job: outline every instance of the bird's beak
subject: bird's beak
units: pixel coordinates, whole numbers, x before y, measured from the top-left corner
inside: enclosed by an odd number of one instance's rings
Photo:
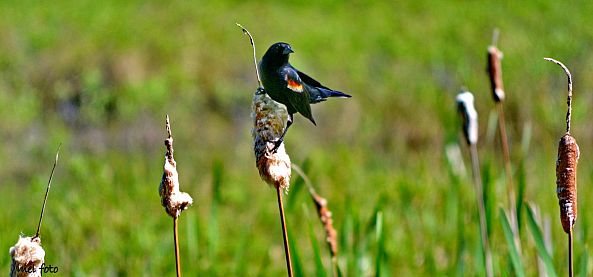
[[[294,52],[290,46],[288,46],[284,49],[283,54],[287,54],[294,53]]]

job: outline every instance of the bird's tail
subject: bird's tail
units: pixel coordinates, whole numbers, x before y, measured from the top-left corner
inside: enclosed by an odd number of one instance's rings
[[[317,87],[314,89],[312,89],[308,92],[310,92],[310,99],[311,103],[316,103],[324,101],[328,98],[331,97],[345,98],[349,98],[352,96],[342,92],[324,88]]]
[[[324,94],[328,96],[325,97],[333,97],[344,98],[348,98],[352,97],[352,96],[342,92],[338,91],[325,89],[321,89]]]

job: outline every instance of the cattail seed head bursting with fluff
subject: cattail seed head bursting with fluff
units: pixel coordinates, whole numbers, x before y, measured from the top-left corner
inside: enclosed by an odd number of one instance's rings
[[[164,170],[162,178],[159,187],[159,194],[161,197],[161,204],[169,215],[174,218],[178,218],[182,211],[186,209],[193,204],[193,200],[189,194],[184,192],[181,192],[180,189],[178,173],[176,169],[176,162],[173,156],[174,149],[173,148],[173,139],[171,134],[171,130],[169,122],[169,118],[167,115],[166,120],[166,127],[168,134],[168,136],[164,143],[166,147]]]
[[[468,91],[463,91],[457,95],[456,99],[458,110],[462,117],[463,130],[466,140],[469,145],[476,144],[478,140],[478,114],[474,106],[474,97],[472,93]]]
[[[291,176],[291,161],[285,150],[283,142],[274,153],[272,150],[276,142],[282,135],[288,119],[288,114],[285,106],[273,100],[260,88],[256,92],[253,98],[252,105],[252,116],[254,123],[252,134],[254,141],[254,149],[256,160],[256,165],[259,171],[260,177],[268,184],[286,191],[288,190]]]
[[[40,266],[44,263],[45,252],[41,246],[41,239],[38,237],[33,238],[29,237],[20,237],[16,244],[10,248],[9,252],[12,258],[11,262],[10,275],[12,277],[34,277],[41,276]]]

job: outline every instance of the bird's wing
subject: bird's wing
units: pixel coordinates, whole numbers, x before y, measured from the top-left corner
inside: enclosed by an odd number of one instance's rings
[[[286,83],[287,88],[299,94],[302,94],[305,90],[304,84],[299,75],[297,70],[289,66],[285,66],[282,71],[282,74]]]
[[[289,103],[300,113],[315,123],[311,112],[310,101],[310,94],[306,85],[299,76],[298,71],[290,66],[285,66],[281,72],[286,82],[286,86],[290,91],[295,93],[289,93],[287,96]]]

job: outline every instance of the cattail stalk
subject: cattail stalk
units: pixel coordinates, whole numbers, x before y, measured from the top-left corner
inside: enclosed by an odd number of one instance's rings
[[[483,196],[484,198],[484,190],[480,172],[477,145],[478,135],[478,115],[474,105],[474,97],[472,93],[468,91],[464,91],[457,95],[456,101],[459,113],[462,118],[463,129],[466,141],[470,149],[470,153],[472,165],[473,179],[476,189],[476,195],[478,206],[482,244],[484,251],[484,261],[486,268],[486,275],[489,277],[493,277],[493,271],[492,256],[490,251],[488,234],[486,216],[486,211]]]
[[[9,249],[9,253],[11,256],[10,277],[33,277],[42,276],[42,271],[44,266],[45,256],[45,252],[41,245],[40,230],[45,209],[53,177],[59,157],[59,152],[61,148],[61,144],[60,144],[56,153],[53,166],[49,177],[43,202],[37,229],[35,236],[29,237],[20,236],[19,239],[15,245]]]
[[[41,223],[42,225],[42,220],[45,209],[48,196],[51,187],[51,183],[59,157],[59,152],[61,148],[61,144],[60,144],[56,153],[54,162],[50,175],[47,186],[46,191],[43,202],[39,220],[36,233],[34,237],[35,238],[39,237],[40,233]]]
[[[252,102],[252,112],[253,124],[252,134],[254,141],[254,151],[256,159],[256,164],[261,178],[268,184],[276,189],[278,205],[283,236],[287,273],[289,277],[293,277],[293,274],[285,215],[282,197],[283,192],[287,192],[289,187],[291,175],[291,161],[285,149],[284,142],[274,151],[276,143],[281,137],[287,124],[288,114],[286,107],[271,99],[265,92],[260,80],[255,51],[255,43],[249,31],[237,23],[242,30],[244,34],[248,36],[253,49],[253,57],[256,70],[256,74],[259,86],[254,94]]]
[[[173,138],[171,133],[171,129],[169,121],[169,117],[167,114],[166,119],[166,129],[168,136],[165,140],[164,143],[166,147],[164,171],[161,182],[159,186],[159,193],[161,197],[161,203],[167,214],[173,218],[173,228],[175,249],[176,269],[176,276],[181,277],[181,269],[179,249],[178,226],[178,218],[183,210],[187,209],[193,202],[193,200],[189,194],[180,191],[179,184],[178,173],[176,169],[176,162],[173,156],[174,151],[173,146]]]
[[[566,131],[565,135],[561,137],[558,149],[558,156],[556,164],[556,174],[557,196],[559,200],[560,212],[560,216],[563,229],[568,234],[568,266],[569,276],[573,277],[573,227],[576,222],[577,216],[577,167],[580,154],[579,148],[575,138],[570,133],[570,129],[572,102],[572,76],[568,68],[562,63],[554,59],[548,58],[543,59],[553,62],[560,66],[564,71],[567,76],[568,82],[567,112],[566,117]]]
[[[503,155],[506,178],[508,199],[511,227],[513,234],[515,244],[520,254],[521,247],[520,244],[516,201],[513,182],[509,148],[505,122],[504,109],[503,103],[505,98],[505,93],[503,83],[501,61],[503,54],[496,46],[499,32],[496,28],[493,33],[493,38],[492,45],[488,47],[488,53],[487,57],[488,65],[488,71],[492,92],[493,99],[497,108],[499,132]]]

